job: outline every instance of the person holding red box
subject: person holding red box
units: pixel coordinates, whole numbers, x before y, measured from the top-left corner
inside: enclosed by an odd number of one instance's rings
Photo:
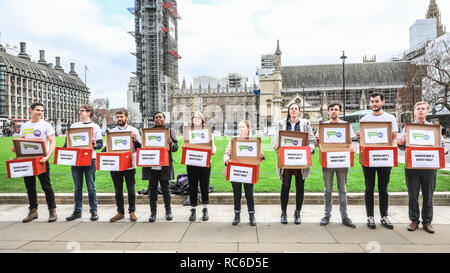
[[[203,206],[202,215],[202,221],[208,221],[209,217],[207,209],[207,205],[209,202],[209,189],[210,179],[211,167],[203,167],[186,165],[187,172],[189,185],[191,212],[191,214],[188,221],[196,221],[196,210],[198,195],[198,186],[200,183],[201,197]],[[201,127],[205,125],[205,119],[202,113],[197,112],[192,116],[191,121],[191,126],[196,127]],[[212,148],[211,155],[214,155],[216,152],[216,147],[214,143],[214,137],[212,140]]]
[[[429,233],[435,233],[435,231],[431,224],[433,217],[433,195],[436,185],[436,181],[437,171],[428,169],[405,169],[406,184],[408,189],[409,203],[408,205],[409,209],[409,217],[411,221],[407,228],[408,231],[414,231],[419,228],[420,220],[420,214],[418,198],[421,188],[423,197],[422,210],[422,224],[425,231]],[[427,102],[422,101],[415,104],[414,109],[414,114],[416,119],[413,123],[420,124],[432,124],[425,119],[429,112],[429,106]],[[400,149],[404,150],[407,139],[408,135],[406,132],[404,127],[402,136],[398,141],[398,145]],[[444,147],[444,153],[447,154],[448,150],[443,139],[442,140],[442,147]]]
[[[20,137],[27,139],[42,139],[46,141],[47,155],[40,160],[41,163],[45,163],[46,167],[46,172],[39,175],[38,176],[42,188],[45,193],[46,200],[49,211],[49,215],[48,222],[54,222],[57,220],[55,196],[52,187],[50,179],[50,166],[48,161],[56,148],[55,131],[53,127],[47,122],[41,119],[43,117],[44,107],[42,103],[36,102],[31,105],[29,109],[31,116],[31,120],[23,124],[20,129]],[[38,204],[36,188],[36,176],[31,176],[23,178],[26,186],[29,203],[29,213],[27,217],[22,220],[23,224],[29,222],[38,218]],[[15,152],[14,146],[10,149]]]
[[[115,192],[115,196],[118,213],[110,219],[110,222],[115,222],[124,219],[125,210],[124,205],[123,189],[124,179],[126,184],[128,195],[128,209],[130,220],[134,222],[137,221],[137,217],[135,213],[136,207],[135,179],[136,169],[136,149],[141,147],[141,140],[139,132],[136,128],[128,124],[128,111],[123,109],[116,111],[117,127],[113,128],[110,132],[132,132],[131,135],[134,148],[132,156],[132,167],[124,171],[111,171],[110,174],[113,181]]]
[[[389,203],[388,186],[392,167],[368,167],[362,166],[365,180],[365,201],[367,218],[367,225],[371,230],[376,228],[374,217],[374,198],[375,176],[376,174],[378,178],[379,206],[381,219],[379,220],[383,226],[389,229],[393,229],[393,225],[388,218],[388,207]],[[385,100],[383,94],[377,92],[370,94],[370,106],[373,112],[361,118],[360,122],[384,122],[388,121],[392,123],[392,138],[393,146],[397,148],[397,139],[398,125],[395,117],[392,115],[383,111],[382,108],[385,104]],[[358,140],[360,140],[360,130],[357,133]]]
[[[279,177],[282,181],[282,185],[280,197],[282,214],[280,219],[282,224],[287,224],[287,207],[289,199],[289,195],[291,184],[292,176],[295,176],[296,190],[296,208],[294,214],[294,223],[298,225],[301,223],[300,214],[303,202],[304,194],[304,186],[305,180],[310,176],[310,168],[302,169],[276,169]],[[280,146],[278,142],[278,135],[280,130],[284,130],[304,132],[308,132],[308,144],[311,149],[311,154],[315,153],[315,139],[309,119],[299,118],[299,112],[300,106],[296,103],[289,104],[287,118],[278,123],[278,129],[273,141],[273,149],[278,150]]]
[[[156,221],[157,209],[158,187],[158,183],[160,184],[163,195],[165,205],[166,215],[166,220],[170,222],[173,218],[171,210],[171,198],[169,188],[169,180],[174,179],[174,172],[172,152],[178,151],[178,143],[175,132],[174,130],[170,130],[170,135],[166,140],[170,147],[169,154],[169,166],[147,167],[142,167],[142,180],[149,180],[148,188],[150,205],[151,210],[151,214],[149,218],[149,222],[153,222]],[[165,122],[165,117],[164,113],[158,111],[153,116],[155,124],[155,128],[166,128],[164,124]]]
[[[241,202],[242,194],[242,183],[244,187],[245,194],[249,216],[249,224],[252,226],[256,226],[254,201],[253,191],[254,185],[252,184],[235,182],[231,181],[232,187],[233,188],[234,204],[235,217],[233,221],[232,220],[232,225],[237,225],[240,221]],[[249,121],[244,120],[239,123],[238,129],[240,137],[247,138],[249,137],[251,125]],[[226,167],[228,162],[231,158],[232,151],[231,138],[224,153],[224,161]],[[260,152],[259,156],[261,160],[265,159],[264,153]]]

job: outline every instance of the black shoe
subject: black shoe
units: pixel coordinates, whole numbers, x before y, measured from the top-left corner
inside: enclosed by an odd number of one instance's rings
[[[196,219],[196,210],[195,208],[191,208],[191,214],[189,218],[189,221],[195,221]]]
[[[389,220],[388,218],[381,218],[380,222],[381,222],[383,226],[389,229],[393,229],[394,228],[392,224]]]
[[[375,223],[374,218],[368,218],[367,222],[367,226],[371,229],[375,229],[376,228],[376,224]]]
[[[286,212],[282,212],[281,217],[281,223],[283,224],[287,224],[287,216]]]
[[[155,222],[156,220],[156,218],[157,214],[155,210],[154,212],[152,212],[149,218],[149,222]]]
[[[99,218],[97,214],[97,212],[93,211],[95,212],[91,212],[91,215],[90,220],[93,221],[97,221]]]
[[[328,224],[330,220],[330,217],[326,216],[324,217],[320,220],[320,226],[324,226]]]
[[[348,218],[345,218],[342,222],[344,225],[352,228],[356,228],[356,224],[355,226],[350,219],[351,218],[346,217]]]
[[[295,210],[294,215],[294,222],[297,226],[298,225],[301,223],[300,214],[300,210]]]
[[[256,225],[256,221],[254,215],[254,213],[250,213],[249,216],[249,222],[250,226],[254,226]]]
[[[202,217],[202,221],[207,221],[209,220],[209,216],[208,213],[207,208],[203,208],[202,213],[203,213]]]
[[[173,218],[173,216],[171,212],[171,209],[167,209],[166,212],[166,219],[167,221],[171,221]]]
[[[233,220],[232,225],[237,225],[240,221],[240,213],[235,213],[235,218]]]
[[[75,211],[68,217],[66,217],[66,221],[72,221],[78,218],[81,218],[82,215],[81,212],[77,212]]]

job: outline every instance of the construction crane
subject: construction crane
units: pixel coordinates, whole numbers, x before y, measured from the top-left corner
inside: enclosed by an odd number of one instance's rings
[[[162,4],[163,7],[168,9],[175,19],[181,19],[181,18],[177,12],[177,11],[174,7],[172,2],[169,2],[165,4]]]

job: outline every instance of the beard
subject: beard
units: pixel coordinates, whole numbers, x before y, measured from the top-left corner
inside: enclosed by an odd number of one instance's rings
[[[124,121],[119,121],[117,123],[119,126],[123,126],[127,123]]]
[[[382,107],[380,106],[378,107],[371,107],[374,112],[379,112],[380,111]]]

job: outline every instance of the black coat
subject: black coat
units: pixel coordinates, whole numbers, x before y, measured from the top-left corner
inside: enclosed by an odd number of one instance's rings
[[[170,137],[172,138],[173,144],[173,145],[169,151],[169,166],[163,166],[161,170],[161,175],[160,180],[164,181],[173,180],[174,178],[174,172],[173,161],[172,152],[177,152],[178,150],[178,142],[176,136],[176,134],[174,130],[170,130]],[[151,173],[151,167],[143,167],[142,170],[142,179],[145,180],[152,180]]]

